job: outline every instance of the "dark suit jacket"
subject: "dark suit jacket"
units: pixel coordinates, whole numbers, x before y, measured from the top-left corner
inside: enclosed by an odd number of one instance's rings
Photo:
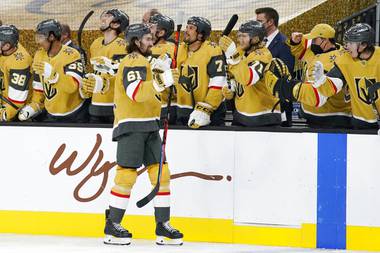
[[[295,60],[293,55],[291,53],[290,48],[286,45],[285,40],[286,42],[287,37],[280,32],[274,37],[274,38],[268,47],[273,57],[278,58],[279,58],[284,61],[284,62],[287,66],[289,69],[290,73],[294,73],[294,64]]]

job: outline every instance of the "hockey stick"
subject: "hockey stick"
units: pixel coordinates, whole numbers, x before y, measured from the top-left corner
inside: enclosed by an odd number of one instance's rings
[[[145,197],[137,202],[136,205],[140,208],[144,206],[154,199],[158,192],[160,187],[160,182],[162,174],[162,168],[165,161],[165,153],[167,134],[169,123],[169,112],[171,104],[171,99],[173,91],[173,86],[171,86],[169,92],[168,100],[167,105],[167,109],[166,113],[164,117],[164,130],[162,143],[161,148],[161,154],[158,173],[157,180],[156,184],[152,191]],[[177,68],[177,56],[179,43],[180,33],[182,25],[184,12],[180,11],[177,15],[176,19],[177,27],[175,35],[175,42],[174,53],[171,68]]]
[[[78,39],[78,43],[79,47],[83,50],[82,43],[82,33],[85,25],[90,17],[93,15],[94,11],[92,9],[84,18],[81,23],[79,27],[77,35]]]
[[[5,97],[1,94],[0,95],[0,100],[1,100],[8,104],[16,110],[20,109],[18,107],[18,106],[11,101],[7,98]]]
[[[238,19],[238,15],[237,14],[233,14],[235,15],[232,15],[222,34],[222,36],[228,36],[231,32],[236,23],[237,23]],[[193,109],[195,108],[195,101],[192,87],[190,84],[190,89],[192,97]],[[190,123],[190,125],[193,125],[195,123],[195,119],[193,119]]]
[[[238,15],[236,14],[234,14],[230,19],[222,34],[222,36],[228,36],[231,32],[236,23],[237,23],[238,19]]]

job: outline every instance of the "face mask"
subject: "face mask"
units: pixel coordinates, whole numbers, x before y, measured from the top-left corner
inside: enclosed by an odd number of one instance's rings
[[[311,51],[316,55],[324,53],[323,49],[319,46],[321,45],[311,44]]]

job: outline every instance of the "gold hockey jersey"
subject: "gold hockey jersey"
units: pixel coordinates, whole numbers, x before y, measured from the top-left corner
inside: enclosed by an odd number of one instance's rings
[[[115,84],[115,94],[114,99],[115,107],[114,111],[115,115],[113,134],[113,140],[117,140],[119,136],[129,132],[141,132],[158,131],[161,108],[161,103],[159,95],[154,88],[150,64],[147,59],[140,54],[133,52],[125,57],[120,64],[119,69],[116,75]]]
[[[108,58],[114,61],[121,61],[127,53],[126,48],[126,43],[124,39],[118,37],[106,45],[103,42],[105,37],[100,37],[94,41],[91,45],[90,50],[90,56],[91,58],[103,56]],[[91,115],[98,116],[113,116],[114,94],[114,85],[115,79],[114,77],[109,80],[110,83],[108,91],[103,94],[99,93],[93,94],[91,103],[89,111]]]
[[[19,108],[22,108],[27,101],[32,80],[31,69],[32,58],[30,55],[20,43],[18,43],[17,50],[12,54],[8,56],[0,55],[0,94],[6,98]],[[14,108],[7,103],[0,99],[0,105],[6,109],[6,121],[12,121],[18,113],[18,110]]]
[[[263,71],[268,65],[272,58],[270,51],[264,47],[253,51],[247,56],[243,56],[242,60],[237,65],[229,65],[228,69],[237,83],[235,90],[235,104],[234,121],[246,126],[272,125],[281,123],[281,118],[278,101],[270,92],[265,83],[265,79],[262,75],[267,71]]]
[[[180,45],[177,58],[178,59],[177,64],[180,75],[178,85],[176,85],[177,93],[177,118],[184,118],[188,117],[197,102],[204,102],[212,106],[215,111],[218,108],[223,99],[221,89],[226,83],[226,78],[225,63],[222,51],[216,44],[205,40],[197,51],[193,52],[188,50],[188,46],[184,43]]]
[[[343,54],[344,49],[342,48],[317,55],[316,55],[310,50],[311,40],[302,39],[302,43],[296,45],[292,45],[288,42],[292,53],[299,61],[303,62],[304,69],[303,69],[301,77],[304,83],[299,92],[299,97],[298,99],[301,104],[302,108],[305,113],[315,117],[332,116],[344,116],[351,117],[351,106],[343,89],[335,95],[328,98],[327,101],[323,101],[325,98],[320,97],[316,89],[312,86],[307,77],[307,73],[309,68],[314,65],[316,61],[322,62],[326,73],[333,68],[335,60],[341,55]]]
[[[82,64],[81,57],[78,51],[68,46],[63,45],[57,55],[53,57],[49,57],[47,53],[43,48],[39,48],[34,57],[33,62],[46,62],[50,64],[55,72],[57,72],[59,76],[58,83],[50,84],[44,80],[43,76],[40,76],[34,73],[32,103],[43,103],[48,113],[56,117],[63,116],[67,116],[78,110],[82,105],[84,101],[80,94],[79,90],[84,72],[84,68]]]
[[[375,51],[369,60],[353,59],[347,51],[335,61],[335,64],[340,73],[335,77],[334,73],[329,72],[327,80],[318,90],[326,96],[336,93],[343,88],[337,79],[338,78],[343,81],[343,84],[347,85],[351,101],[352,115],[355,119],[369,123],[377,123],[377,113],[368,99],[367,86],[380,81],[380,48],[375,46]],[[380,105],[379,92],[377,92],[375,103],[378,112],[380,112]]]
[[[152,47],[152,57],[157,58],[163,54],[169,54],[170,57],[173,58],[174,52],[174,43],[167,41],[165,41],[161,43],[158,43]]]

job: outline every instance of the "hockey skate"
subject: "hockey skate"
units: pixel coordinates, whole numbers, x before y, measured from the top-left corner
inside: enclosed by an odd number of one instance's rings
[[[161,223],[162,222],[157,223],[155,232],[157,237],[156,240],[156,244],[159,245],[182,245],[183,243],[183,234],[176,229],[173,228],[168,221],[167,222]]]
[[[127,230],[121,226],[121,224],[113,222],[108,218],[107,211],[106,212],[106,223],[104,231],[105,235],[104,242],[105,244],[118,245],[129,245],[131,242],[132,234]]]

